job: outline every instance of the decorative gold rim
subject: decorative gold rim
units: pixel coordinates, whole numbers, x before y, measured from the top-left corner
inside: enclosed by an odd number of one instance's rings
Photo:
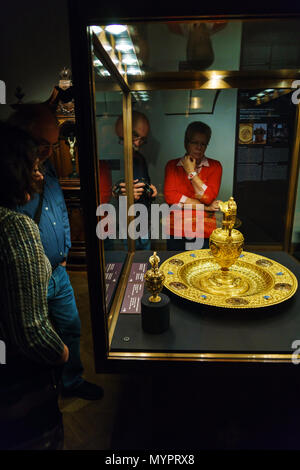
[[[295,293],[298,287],[297,277],[287,268],[279,263],[263,256],[245,251],[241,254],[238,261],[241,266],[245,265],[253,267],[253,271],[259,267],[260,271],[271,279],[265,290],[250,295],[226,296],[220,296],[212,294],[188,284],[187,280],[182,276],[183,268],[189,264],[193,263],[197,260],[205,260],[211,258],[213,263],[215,263],[210,250],[196,250],[176,254],[163,262],[160,268],[165,276],[164,286],[172,292],[180,297],[194,302],[216,307],[240,309],[259,308],[276,305],[291,298]],[[183,261],[183,265],[174,264],[175,259]]]

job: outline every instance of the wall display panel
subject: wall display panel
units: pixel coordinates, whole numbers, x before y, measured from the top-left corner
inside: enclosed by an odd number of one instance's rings
[[[238,96],[236,156],[234,190],[239,209],[239,217],[243,222],[243,227],[249,243],[270,244],[283,244],[285,232],[285,221],[287,208],[289,181],[293,149],[296,108],[291,98],[292,91],[288,89],[267,89],[263,90],[240,90]]]

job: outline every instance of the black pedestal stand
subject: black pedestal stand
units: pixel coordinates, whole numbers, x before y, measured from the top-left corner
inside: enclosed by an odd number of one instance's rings
[[[141,309],[142,327],[145,332],[154,334],[161,333],[165,331],[169,328],[170,314],[170,300],[168,296],[164,294],[160,293],[161,301],[155,303],[149,301],[150,294],[148,293],[142,297],[141,304]]]

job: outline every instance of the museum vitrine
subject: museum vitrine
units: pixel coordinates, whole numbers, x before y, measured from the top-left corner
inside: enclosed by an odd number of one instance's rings
[[[268,305],[271,296],[260,287],[263,308],[229,308],[242,306],[233,302],[226,308],[205,304],[206,294],[196,300],[180,294],[180,281],[173,291],[165,284],[164,293],[171,298],[169,328],[161,334],[150,334],[143,330],[141,320],[141,300],[146,291],[144,276],[150,266],[149,258],[156,250],[162,263],[175,256],[175,261],[167,269],[167,275],[173,275],[183,262],[168,242],[169,207],[174,203],[183,206],[190,196],[185,195],[179,180],[168,193],[166,181],[174,178],[167,173],[174,160],[180,166],[189,142],[186,132],[189,125],[199,121],[212,131],[209,143],[191,143],[198,148],[205,147],[206,167],[213,166],[216,159],[222,165],[222,178],[214,200],[227,201],[233,195],[237,205],[235,225],[244,235],[245,243],[242,257],[257,252],[256,267],[273,263],[274,273],[282,282],[270,280],[271,285],[287,285],[283,275],[293,272],[296,286],[300,271],[297,261],[290,254],[297,249],[298,227],[299,103],[300,65],[299,14],[261,15],[231,14],[181,15],[174,17],[159,14],[148,19],[136,10],[133,14],[105,15],[92,3],[85,6],[70,1],[70,13],[74,83],[76,92],[76,117],[79,139],[79,162],[87,246],[88,275],[96,367],[98,371],[151,364],[151,366],[219,361],[291,362],[295,332],[300,326],[300,316],[297,312],[298,296]],[[224,221],[223,211],[212,209],[211,200],[203,209],[212,226],[219,229]],[[189,243],[180,254],[197,258],[201,250]],[[264,274],[256,283],[264,282],[270,274]],[[182,195],[172,202],[171,194]]]

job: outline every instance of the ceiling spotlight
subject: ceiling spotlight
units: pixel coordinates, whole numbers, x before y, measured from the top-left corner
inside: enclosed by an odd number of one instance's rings
[[[130,75],[137,75],[141,73],[139,68],[135,67],[129,67],[127,70],[127,74]]]
[[[212,80],[218,80],[223,78],[223,75],[218,75],[220,74],[213,73],[211,77]]]
[[[259,93],[256,95],[260,97],[265,96],[265,93],[261,93],[263,92]]]
[[[274,89],[266,89],[265,92],[270,93],[274,91]]]
[[[104,70],[101,70],[101,74],[104,76],[110,76],[110,74],[106,69],[102,69]]]
[[[193,96],[195,97],[191,97],[190,104],[190,108],[193,109],[201,109],[202,107],[202,98],[198,96]]]
[[[98,67],[99,66],[103,65],[101,61],[98,59],[94,59],[93,62],[94,66]]]
[[[101,31],[102,33],[102,28],[99,26],[94,26],[96,25],[92,26],[91,25],[91,29],[96,35],[100,33]]]
[[[122,63],[123,63],[127,65],[136,65],[138,63],[137,58],[133,55],[127,54],[129,55],[124,55],[122,59]]]
[[[105,27],[105,30],[112,34],[117,35],[118,35],[126,31],[127,27],[124,25],[113,24]]]
[[[119,51],[125,53],[130,52],[128,51],[134,50],[134,49],[133,45],[127,42],[120,42],[118,43],[117,43],[115,48]]]

